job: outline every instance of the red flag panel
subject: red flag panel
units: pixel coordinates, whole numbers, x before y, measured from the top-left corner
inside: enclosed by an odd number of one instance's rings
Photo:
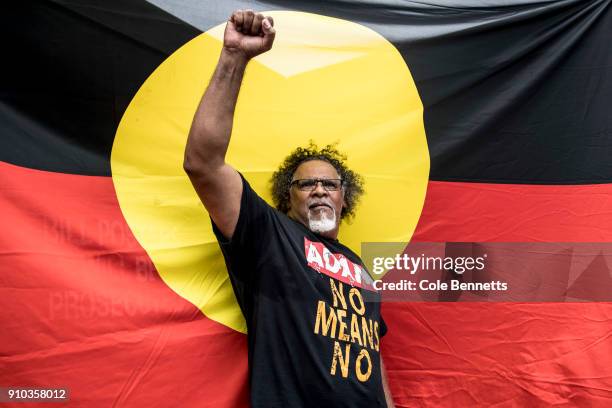
[[[7,233],[0,236],[0,309],[2,313],[2,333],[0,337],[0,385],[8,386],[69,387],[71,403],[84,406],[197,406],[232,407],[246,405],[246,336],[207,318],[193,305],[180,297],[161,280],[148,256],[132,235],[120,211],[111,178],[54,173],[27,169],[0,162],[2,226]]]
[[[390,331],[381,344],[393,394],[398,407],[430,406],[571,407],[581,406],[608,407],[612,404],[612,368],[608,362],[612,353],[612,303],[385,303],[382,310]],[[430,181],[423,212],[413,238],[414,241],[471,242],[612,242],[612,184],[571,186],[491,184]]]

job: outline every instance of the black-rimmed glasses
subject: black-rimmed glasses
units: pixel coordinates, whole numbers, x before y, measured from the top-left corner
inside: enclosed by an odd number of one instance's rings
[[[343,183],[341,179],[326,179],[314,178],[312,179],[296,179],[291,182],[290,186],[295,186],[301,191],[313,191],[317,186],[320,182],[322,186],[326,191],[337,191],[341,189]]]

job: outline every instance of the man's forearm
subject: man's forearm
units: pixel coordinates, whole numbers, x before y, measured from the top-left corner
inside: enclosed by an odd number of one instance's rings
[[[271,49],[275,38],[275,31],[272,18],[249,10],[235,10],[227,21],[224,33],[222,49],[217,66],[196,111],[189,134],[185,152],[183,166],[198,196],[221,233],[230,240],[233,235],[239,215],[243,186],[240,176],[236,170],[224,161],[231,137],[237,99],[247,63],[251,59]]]
[[[207,89],[202,98],[196,112],[188,138],[185,154],[185,167],[188,172],[198,172],[208,168],[223,165],[230,138],[237,99],[245,69],[249,59],[241,52],[228,50],[223,48],[216,68]]]

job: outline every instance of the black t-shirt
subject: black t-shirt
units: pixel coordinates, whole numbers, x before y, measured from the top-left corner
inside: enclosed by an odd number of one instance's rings
[[[380,315],[380,302],[373,301],[377,295],[368,282],[367,273],[360,274],[365,268],[357,255],[336,240],[326,239],[271,207],[253,191],[243,178],[243,191],[238,222],[232,239],[228,242],[213,223],[213,228],[221,247],[237,299],[247,322],[248,334],[249,377],[252,407],[386,407],[380,369],[380,337],[386,333],[386,327]]]

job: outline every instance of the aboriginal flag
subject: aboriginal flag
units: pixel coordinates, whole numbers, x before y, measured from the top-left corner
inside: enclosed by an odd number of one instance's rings
[[[213,2],[161,0],[143,1],[50,0],[7,3],[0,28],[4,44],[0,94],[0,324],[0,387],[69,388],[71,406],[248,406],[246,332],[220,257],[209,254],[216,246],[180,229],[200,216],[183,197],[189,182],[180,174],[181,158],[165,141],[153,149],[145,132],[153,123],[185,144],[185,118],[192,116],[198,99],[176,100],[174,91],[201,85],[193,95],[200,95],[206,83],[193,84],[174,61],[189,57],[189,44],[204,47],[235,8],[331,17],[325,24],[357,24],[387,42],[408,69],[418,94],[426,151],[420,159],[427,171],[417,218],[407,234],[415,242],[612,242],[612,8],[610,0],[510,1],[434,0],[426,2],[310,1]],[[382,305],[388,332],[381,344],[395,404],[404,407],[504,406],[580,406],[607,407],[612,405],[612,304],[603,302],[575,303],[393,303]],[[314,51],[297,66],[268,60],[283,76],[304,78],[323,63],[359,60],[364,51],[355,47],[323,58]],[[394,153],[374,138],[397,123],[383,115],[361,149],[384,158]],[[369,64],[357,84],[375,89],[385,78]],[[244,147],[256,163],[271,146],[259,146],[256,153]],[[175,215],[156,225],[158,208]],[[323,117],[332,129],[336,114]],[[361,95],[346,87],[352,101]],[[242,104],[249,110],[247,88]]]

